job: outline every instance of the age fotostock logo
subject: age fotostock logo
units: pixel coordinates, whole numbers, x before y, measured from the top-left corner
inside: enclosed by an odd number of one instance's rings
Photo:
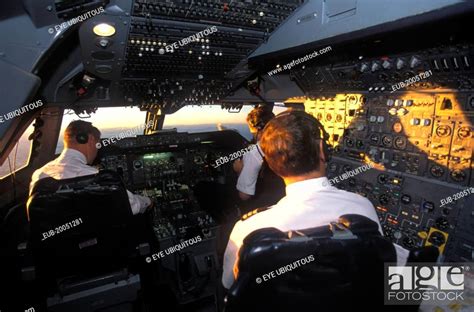
[[[430,304],[446,304],[452,302],[461,302],[465,300],[464,289],[466,273],[470,272],[471,266],[468,264],[444,264],[440,265],[430,264],[418,264],[409,266],[393,266],[387,265],[385,271],[386,275],[385,292],[385,304],[394,305],[398,305],[419,304],[422,300]]]

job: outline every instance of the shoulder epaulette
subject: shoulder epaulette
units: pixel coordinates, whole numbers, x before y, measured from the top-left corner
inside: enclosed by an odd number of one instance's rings
[[[253,210],[243,215],[242,215],[241,219],[242,221],[246,220],[251,217],[259,213],[260,212],[270,209],[272,207],[262,207]]]

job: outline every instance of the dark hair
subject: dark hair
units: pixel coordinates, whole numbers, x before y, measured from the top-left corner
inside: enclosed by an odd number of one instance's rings
[[[64,140],[67,142],[77,142],[77,141],[76,137],[80,134],[85,134],[87,135],[92,134],[98,141],[100,138],[101,134],[97,127],[93,127],[92,123],[81,120],[75,120],[70,123],[67,127],[64,133]]]
[[[265,107],[259,106],[261,107],[254,108],[247,116],[247,122],[253,127],[258,129],[259,130],[263,130],[263,129],[268,122],[275,117],[274,113],[269,109]]]
[[[302,111],[295,111],[290,109],[278,115],[268,123],[264,129],[260,141],[260,145],[265,155],[265,159],[272,170],[281,177],[290,177],[305,174],[319,169],[321,153],[320,142],[322,136],[320,125],[316,118]]]

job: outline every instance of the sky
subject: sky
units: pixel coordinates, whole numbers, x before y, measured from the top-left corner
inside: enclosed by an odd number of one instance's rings
[[[252,108],[251,106],[244,106],[240,113],[230,113],[219,106],[189,106],[181,109],[175,113],[165,117],[165,126],[182,125],[211,124],[224,123],[224,124],[233,123],[245,123],[246,117]],[[91,122],[100,129],[115,128],[131,128],[143,124],[145,121],[146,112],[140,110],[136,107],[120,107],[118,108],[99,108],[96,113],[91,114],[91,118],[82,119]],[[75,114],[63,116],[62,131],[68,125],[70,121],[80,119]],[[275,107],[275,110],[280,109]]]

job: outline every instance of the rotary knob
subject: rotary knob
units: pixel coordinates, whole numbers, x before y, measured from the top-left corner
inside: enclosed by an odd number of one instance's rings
[[[399,58],[396,61],[396,66],[397,70],[399,70],[403,68],[404,66],[405,68],[405,61],[403,59]]]
[[[382,68],[381,67],[381,66],[379,62],[373,62],[371,67],[371,71],[374,72]]]
[[[367,63],[363,63],[360,68],[360,72],[365,73],[363,72],[367,72],[369,69],[369,65]]]
[[[421,64],[421,60],[415,56],[412,56],[410,60],[410,67],[413,68],[417,67]]]
[[[384,62],[383,60],[382,67],[385,69],[390,69],[392,67],[392,63],[390,61],[386,60]]]

